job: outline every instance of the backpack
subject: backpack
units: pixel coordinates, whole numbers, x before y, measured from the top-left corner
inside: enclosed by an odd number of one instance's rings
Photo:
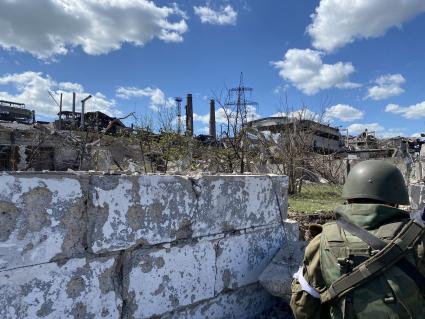
[[[360,319],[367,318],[379,319],[384,318],[425,318],[425,299],[414,280],[395,264],[372,276],[343,296],[332,299],[329,304],[331,318],[356,318]],[[320,263],[322,275],[328,289],[342,276],[352,274],[356,267],[367,261],[371,261],[372,256],[376,253],[368,244],[340,227],[335,221],[324,225],[321,237],[320,250]],[[379,228],[370,232],[376,237],[387,242],[392,241],[409,221],[405,220],[383,225]],[[424,253],[425,237],[422,230],[419,240],[416,240],[414,248],[408,249],[405,258],[415,266],[424,262]],[[421,269],[422,275],[425,275],[425,269]]]

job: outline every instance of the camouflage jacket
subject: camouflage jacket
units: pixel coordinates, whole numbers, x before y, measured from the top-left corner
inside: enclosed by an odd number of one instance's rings
[[[326,254],[326,237],[330,224],[325,224],[323,233],[313,238],[306,248],[303,265],[299,272],[302,276],[297,275],[292,284],[292,290],[291,307],[297,319],[310,318],[344,318],[340,311],[341,306],[340,301],[329,304],[321,304],[319,294],[325,291],[331,283],[332,273],[336,279],[339,272],[334,270],[339,267],[324,263],[327,256],[320,256]],[[363,287],[357,288],[352,294],[355,309],[360,306],[362,314],[353,318],[425,318],[425,301],[420,295],[408,276],[403,273],[397,267],[393,267],[387,272],[394,272],[385,277],[391,284],[390,292],[394,295],[398,302],[388,305],[383,302],[386,295],[383,286],[382,279],[376,278]],[[353,204],[338,207],[335,212],[359,226],[373,233],[377,229],[384,225],[403,220],[409,217],[407,212],[389,206],[374,204]],[[410,259],[417,267],[420,272],[425,276],[425,255],[424,251],[425,237],[417,243],[413,255]],[[385,287],[390,286],[385,282]],[[359,241],[361,240],[351,235]]]

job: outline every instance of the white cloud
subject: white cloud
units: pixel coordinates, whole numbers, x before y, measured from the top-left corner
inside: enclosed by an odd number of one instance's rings
[[[188,30],[185,14],[175,5],[159,7],[153,1],[143,0],[41,0],[37,1],[15,0],[13,1],[0,1],[0,47],[7,49],[14,49],[24,52],[28,52],[41,59],[48,59],[56,55],[67,54],[70,49],[79,46],[88,54],[95,55],[102,54],[119,49],[123,43],[130,43],[138,46],[142,46],[151,40],[157,38],[166,42],[179,42],[183,40],[182,35]]]
[[[77,83],[67,82],[62,82],[58,84],[58,88],[65,91],[69,91],[83,93],[84,91],[84,89],[82,85]]]
[[[195,14],[199,17],[202,23],[217,25],[235,25],[237,20],[237,13],[230,4],[222,7],[218,10],[215,10],[208,6],[195,6],[194,9]]]
[[[64,93],[63,104],[63,110],[71,110],[72,104],[72,92],[77,91],[77,112],[81,106],[80,101],[88,95],[81,84],[66,82],[57,82],[49,76],[41,73],[31,72],[23,72],[25,73],[7,74],[0,77],[0,85],[12,86],[16,92],[12,93],[0,90],[0,99],[8,100],[25,103],[28,109],[35,110],[36,114],[40,114],[48,116],[56,115],[59,111],[58,107],[51,98],[48,93],[50,91],[58,97],[58,93]],[[86,105],[86,111],[101,111],[110,115],[119,115],[120,113],[116,108],[116,103],[114,99],[109,99],[99,92],[92,94],[93,98],[88,101]]]
[[[302,109],[294,111],[293,111],[289,113],[289,117],[292,118],[304,119],[309,120],[319,121],[319,115],[309,109]]]
[[[388,104],[385,109],[385,113],[386,112],[397,114],[401,114],[404,117],[408,119],[416,119],[425,117],[425,101],[409,106],[405,107],[402,107],[398,105],[394,104]]]
[[[200,129],[199,128],[199,133],[207,135],[209,134],[209,127],[207,126],[205,127],[204,127]]]
[[[347,127],[349,135],[354,135],[359,134],[365,131],[366,128],[369,132],[375,132],[375,136],[379,138],[389,138],[399,136],[405,136],[404,129],[400,128],[395,128],[387,129],[378,123],[374,122],[376,123],[362,124],[357,123],[349,126]]]
[[[302,119],[318,121],[320,120],[320,116],[316,113],[307,108],[296,110],[288,113],[282,112],[278,112],[271,115],[271,117],[284,117],[288,116],[290,118]]]
[[[400,86],[407,81],[405,79],[401,74],[389,74],[378,77],[375,81],[376,85],[368,89],[368,93],[366,97],[375,100],[381,100],[386,99],[390,97],[397,96],[403,93],[404,89]]]
[[[359,134],[363,132],[367,129],[370,132],[375,131],[373,132],[380,133],[384,132],[385,128],[381,125],[375,122],[376,123],[362,124],[357,123],[349,125],[347,128],[350,135],[353,134]]]
[[[200,115],[195,113],[193,115],[193,120],[196,121],[201,122],[205,124],[208,124],[209,123],[209,119],[210,117],[209,113],[204,115]],[[217,110],[216,113],[217,115]],[[217,119],[216,120],[218,123]]]
[[[349,122],[355,120],[362,119],[364,115],[364,112],[360,110],[349,105],[343,104],[339,104],[326,108],[324,116],[325,121],[330,121],[335,119],[338,120],[345,122]]]
[[[216,109],[215,116],[216,119],[216,123],[223,124],[227,124],[228,120],[229,118],[232,124],[233,120],[236,116],[235,112],[231,110],[233,109],[228,108],[224,109],[222,108],[218,108],[220,109]],[[247,120],[250,121],[258,119],[261,117],[257,112],[256,108],[254,106],[248,105],[247,108]],[[194,121],[198,121],[208,125],[209,121],[209,117],[210,117],[209,113],[205,114],[206,115],[201,115],[194,113]]]
[[[307,32],[312,38],[312,43],[315,48],[329,52],[341,47],[358,39],[379,37],[384,35],[389,28],[396,27],[401,28],[402,24],[411,19],[425,10],[425,1],[421,0],[358,0],[354,1],[338,0],[321,0],[319,5],[312,16],[312,23],[307,28]]]
[[[405,132],[401,130],[397,129],[389,129],[381,133],[377,133],[378,137],[385,138],[389,138],[401,136],[405,136]]]
[[[173,107],[176,105],[173,98],[166,98],[165,93],[161,89],[148,87],[144,88],[130,87],[119,87],[116,91],[116,96],[122,99],[142,98],[146,97],[150,99],[150,108],[155,111],[157,111],[162,107]]]
[[[303,50],[299,49],[291,49],[287,51],[283,60],[271,63],[275,68],[279,69],[279,75],[307,95],[312,95],[323,89],[328,89],[333,87],[342,88],[357,86],[357,84],[349,82],[349,75],[356,71],[354,67],[351,63],[338,62],[334,64],[324,64],[322,60],[322,52],[308,49]]]
[[[278,95],[281,94],[286,94],[287,91],[290,86],[288,85],[290,84],[282,84],[284,85],[279,85],[274,88],[273,93]]]
[[[253,106],[249,105],[247,107],[247,119],[248,121],[252,121],[260,118],[261,116],[261,115],[257,113],[257,109]]]
[[[362,84],[358,83],[348,82],[344,82],[346,83],[337,84],[336,87],[342,89],[354,89],[362,87]]]

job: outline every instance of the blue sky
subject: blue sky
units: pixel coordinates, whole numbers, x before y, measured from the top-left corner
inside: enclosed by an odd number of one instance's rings
[[[251,117],[268,116],[287,110],[279,101],[286,96],[291,112],[306,106],[312,112],[322,115],[333,125],[348,128],[352,135],[367,127],[382,136],[404,135],[409,136],[425,131],[425,84],[423,80],[425,68],[423,33],[425,29],[425,0],[360,0],[356,1],[344,0],[299,1],[291,0],[178,1],[174,3],[167,1],[126,0],[116,1],[48,0],[32,1],[16,0],[12,1],[0,1],[0,25],[3,30],[0,35],[0,98],[22,102],[35,109],[40,119],[50,119],[57,111],[47,92],[64,93],[65,107],[70,107],[71,91],[77,91],[79,100],[87,94],[95,95],[88,107],[117,115],[133,112],[140,114],[153,113],[165,103],[172,104],[173,97],[193,93],[196,133],[206,132],[208,113],[208,100],[223,89],[238,84],[240,71],[244,74],[245,84],[255,89],[251,98],[259,103],[259,108],[252,111]]]

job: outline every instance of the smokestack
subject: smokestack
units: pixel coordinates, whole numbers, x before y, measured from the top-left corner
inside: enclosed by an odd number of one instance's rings
[[[192,94],[187,94],[186,113],[186,134],[190,136],[193,136],[193,107]]]
[[[178,120],[177,127],[177,132],[179,136],[181,133],[182,124],[181,117],[181,105],[182,99],[181,97],[177,97],[176,96],[175,101],[177,105],[177,116]]]
[[[77,93],[73,92],[73,96],[72,109],[72,123],[75,124],[75,115],[76,99],[76,94]]]
[[[216,100],[212,99],[210,101],[210,110],[209,129],[209,135],[216,139],[216,128],[215,109],[215,101]]]
[[[85,101],[81,101],[82,103],[81,115],[80,128],[84,128],[85,122],[85,117],[84,119],[85,111]]]

